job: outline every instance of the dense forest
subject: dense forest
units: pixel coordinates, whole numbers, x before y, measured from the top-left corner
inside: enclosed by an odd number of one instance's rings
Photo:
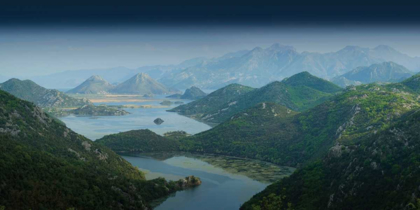
[[[60,122],[50,117],[32,103],[21,100],[1,90],[0,92],[0,208],[11,209],[66,209],[70,208],[81,209],[148,209],[150,201],[167,195],[176,190],[182,189],[177,182],[168,182],[163,179],[158,179],[146,181],[143,173],[109,149],[73,132]]]
[[[373,135],[360,138],[357,143],[350,145],[341,145],[330,150],[328,154],[324,156],[322,160],[314,162],[302,168],[289,177],[279,181],[255,196],[240,209],[375,209],[420,209],[420,156],[418,152],[420,148],[420,114],[419,109],[405,114],[396,122],[390,125],[385,129]]]

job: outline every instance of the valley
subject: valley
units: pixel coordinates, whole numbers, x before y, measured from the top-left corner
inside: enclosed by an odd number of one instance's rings
[[[175,65],[148,66],[132,69],[122,67],[98,70],[76,70],[33,78],[44,84],[52,77],[51,86],[72,85],[59,90],[46,88],[30,80],[12,78],[0,84],[0,196],[0,209],[154,209],[161,210],[180,209],[184,210],[207,209],[275,210],[368,209],[401,209],[408,210],[420,208],[420,157],[417,153],[420,143],[419,124],[420,114],[420,60],[384,45],[371,48],[348,46],[338,51],[326,53],[298,52],[293,46],[275,44],[264,48],[260,47],[228,53],[214,58],[194,58]]]

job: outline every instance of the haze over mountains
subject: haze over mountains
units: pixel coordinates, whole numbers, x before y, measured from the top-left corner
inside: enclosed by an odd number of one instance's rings
[[[72,93],[77,94],[75,93],[82,94],[106,94],[115,87],[111,84],[109,83],[101,77],[97,75],[94,75],[75,88],[68,91],[66,92],[68,93]]]
[[[151,78],[150,76],[144,73],[139,73],[134,76],[128,80],[118,85],[110,91],[113,93],[130,94],[165,94],[177,92],[175,90],[171,90],[166,87],[160,83]]]
[[[407,55],[400,52],[388,46],[381,45],[371,49],[355,46],[348,46],[338,51],[328,53],[306,52],[298,52],[294,47],[277,44],[273,44],[271,47],[265,48],[257,47],[251,50],[244,50],[225,54],[224,56],[213,58],[206,58],[200,57],[187,60],[177,65],[160,66],[162,65],[141,67],[137,69],[132,69],[121,67],[106,69],[69,71],[43,76],[38,76],[30,79],[45,87],[52,88],[74,88],[93,75],[99,75],[110,83],[115,85],[127,80],[136,74],[141,72],[146,73],[152,78],[170,88],[184,89],[194,86],[206,89],[217,89],[232,83],[237,83],[253,87],[260,87],[270,82],[288,77],[303,71],[307,71],[316,76],[326,79],[331,79],[353,70],[358,67],[392,61],[407,68],[409,70],[415,72],[420,71],[420,58]]]
[[[202,62],[206,58],[192,58],[194,59],[187,60],[177,65],[171,65],[165,66],[161,65],[140,67],[136,69],[132,69],[124,67],[120,67],[101,69],[94,69],[72,70],[57,73],[49,75],[32,77],[30,79],[45,87],[50,88],[73,88],[79,85],[92,75],[96,75],[100,76],[107,81],[112,84],[118,84],[127,80],[139,73],[147,73],[153,78],[157,79],[162,77],[169,71],[175,71],[179,70],[195,65]]]
[[[334,83],[343,87],[350,85],[356,85],[372,83],[377,82],[398,82],[411,77],[414,73],[403,66],[397,64],[393,62],[383,62],[385,63],[375,64],[368,66],[359,67],[344,74],[340,76],[336,77],[331,80]]]
[[[414,71],[420,70],[420,58],[414,58],[403,54],[387,46],[379,46],[372,49],[353,46],[348,46],[341,50],[336,52],[322,54],[320,53],[298,52],[293,47],[275,44],[270,47],[265,49],[258,47],[240,56],[222,60],[223,61],[212,61],[188,68],[179,73],[172,74],[172,76],[167,78],[162,78],[161,81],[168,86],[174,86],[178,88],[194,85],[204,88],[219,88],[231,83],[237,83],[254,87],[260,87],[272,81],[282,79],[303,71],[307,71],[316,76],[328,79],[345,73],[359,66],[366,66],[387,61],[392,61],[405,66]]]
[[[91,77],[75,88],[68,91],[66,93],[79,94],[113,94],[111,93],[120,94],[135,94],[142,95],[146,94],[148,95],[153,94],[157,94],[159,95],[172,93],[177,92],[177,90],[169,89],[160,83],[151,78],[150,76],[145,73],[138,73],[126,81],[116,86],[112,85],[101,77],[97,75]]]

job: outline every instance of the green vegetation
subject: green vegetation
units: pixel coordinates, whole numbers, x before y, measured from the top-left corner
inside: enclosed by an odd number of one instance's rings
[[[173,139],[181,139],[186,137],[191,136],[191,135],[184,131],[170,131],[172,132],[167,132],[162,135],[166,138]]]
[[[181,97],[181,99],[185,99],[196,100],[205,97],[207,94],[200,89],[194,86],[191,87],[185,90],[185,92]]]
[[[338,142],[342,144],[355,144],[360,136],[369,135],[387,127],[395,120],[408,111],[420,107],[416,95],[390,90],[386,87],[375,85],[366,85],[347,89],[345,92],[307,111],[297,114],[283,106],[272,103],[263,103],[236,115],[229,120],[212,129],[181,140],[181,149],[187,151],[213,153],[264,160],[281,165],[296,166],[307,163],[320,157],[328,151],[332,146]]]
[[[302,72],[280,82],[273,82],[261,88],[257,89],[244,88],[246,91],[241,94],[235,94],[239,85],[231,85],[214,92],[202,99],[185,105],[179,106],[171,110],[178,113],[195,118],[208,123],[222,123],[236,114],[260,103],[265,102],[273,102],[287,107],[295,111],[302,111],[313,107],[323,102],[341,90],[341,88],[325,80],[313,76],[306,72]],[[217,101],[212,99],[218,97]],[[230,94],[226,94],[228,89]]]
[[[57,117],[62,117],[70,115],[81,116],[118,116],[130,114],[130,113],[122,109],[117,108],[115,107],[103,105],[96,106],[92,105],[86,105],[76,109],[72,109],[50,108],[45,108],[43,109],[44,111],[52,116]]]
[[[176,112],[193,118],[202,119],[202,116],[206,113],[211,113],[215,112],[218,108],[222,106],[226,103],[231,103],[235,101],[239,97],[253,90],[253,88],[237,84],[232,84],[217,90],[211,93],[205,97],[201,99],[191,102],[187,104],[176,107],[168,111]]]
[[[73,110],[68,110],[69,114],[73,114],[77,116],[117,116],[130,114],[130,113],[124,110],[111,107],[104,105],[95,106],[91,105],[87,105]]]
[[[161,105],[168,106],[172,105],[172,102],[170,101],[167,100],[163,101],[160,103]]]
[[[122,153],[150,152],[163,151],[175,151],[179,150],[179,144],[177,141],[173,141],[172,138],[167,139],[147,129],[145,130],[135,130],[108,135],[94,142],[108,147],[117,152]]]
[[[420,191],[418,187],[420,180],[420,156],[418,152],[420,148],[420,113],[418,109],[404,114],[399,120],[376,134],[364,136],[358,139],[356,144],[344,145],[330,150],[328,154],[323,156],[322,161],[317,161],[302,168],[289,177],[271,185],[242,206],[241,209],[263,209],[264,205],[277,205],[277,200],[269,200],[265,203],[265,197],[275,196],[283,198],[278,209],[287,209],[289,203],[295,209],[406,209],[420,209],[419,199]]]
[[[184,189],[175,182],[168,182],[163,179],[157,179],[149,181],[145,181],[143,173],[109,149],[73,132],[61,123],[45,114],[42,110],[31,103],[19,99],[0,90],[0,207],[7,209],[143,209],[149,208],[149,203],[153,200],[167,195],[175,190]]]
[[[69,107],[78,107],[91,104],[87,99],[77,99],[69,96],[61,92],[56,90],[48,89],[44,88],[29,80],[22,81],[17,79],[11,79],[1,84],[0,85],[0,89],[9,93],[21,99],[29,101],[40,107],[45,108],[58,107],[62,108]]]
[[[402,82],[401,83],[413,91],[417,93],[420,93],[420,74],[416,74],[418,75],[415,75],[407,79]]]
[[[205,97],[207,94],[200,89],[194,86],[191,87],[185,90],[184,94],[174,94],[167,97],[168,98],[179,99],[183,99],[196,100]]]

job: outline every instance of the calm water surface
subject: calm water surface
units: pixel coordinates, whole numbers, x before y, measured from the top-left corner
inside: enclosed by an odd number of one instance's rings
[[[154,209],[158,210],[173,210],[177,209],[188,210],[195,210],[200,209],[204,210],[225,209],[238,209],[242,204],[248,200],[255,194],[263,190],[269,183],[252,179],[240,173],[233,173],[204,161],[203,162],[202,157],[187,156],[180,155],[161,160],[155,159],[148,156],[123,156],[126,160],[146,173],[146,178],[151,179],[159,177],[163,177],[169,180],[176,180],[191,175],[197,176],[202,180],[202,184],[195,188],[177,192],[169,197]],[[289,175],[294,169],[286,167],[281,168],[285,176]],[[268,171],[263,170],[267,168],[267,164],[263,164],[258,170],[263,171],[268,174],[272,169],[272,165]],[[253,160],[242,160],[246,162],[253,164]],[[221,157],[213,157],[220,161]],[[230,157],[225,162],[231,162]],[[233,164],[231,167],[235,167]]]
[[[105,135],[132,130],[143,129],[149,129],[159,134],[162,134],[169,131],[183,130],[190,134],[195,134],[199,132],[207,130],[211,128],[210,126],[192,119],[180,115],[172,112],[167,112],[165,111],[178,105],[173,105],[168,108],[137,108],[133,109],[129,108],[123,109],[125,110],[131,113],[131,114],[123,116],[118,116],[88,117],[81,117],[69,116],[60,118],[67,126],[76,132],[83,135],[92,140],[99,139]],[[150,101],[146,102],[129,102],[107,103],[101,103],[99,104],[116,105],[124,105],[128,104],[133,105],[150,105],[161,106],[159,101]],[[153,122],[156,118],[160,118],[164,120],[164,124],[157,125]]]
[[[280,167],[259,161],[246,160],[235,158],[178,154],[165,155],[158,157],[151,155],[144,154],[140,156],[122,156],[130,163],[146,173],[146,178],[151,179],[163,177],[169,180],[176,180],[191,175],[197,176],[202,180],[202,184],[196,188],[178,192],[169,196],[166,200],[157,202],[155,209],[160,210],[194,210],[237,209],[255,194],[261,191],[270,183],[292,173],[294,168]],[[79,117],[71,116],[60,118],[71,129],[93,140],[97,139],[109,134],[138,129],[149,129],[159,134],[171,131],[182,130],[188,133],[193,134],[210,129],[208,125],[174,113],[165,111],[177,105],[173,105],[168,108],[148,108],[124,109],[132,114],[123,116],[92,117]],[[132,102],[100,103],[110,105],[153,105],[160,106],[160,101],[149,101],[147,102]],[[163,124],[157,125],[152,121],[159,117],[164,120]]]

